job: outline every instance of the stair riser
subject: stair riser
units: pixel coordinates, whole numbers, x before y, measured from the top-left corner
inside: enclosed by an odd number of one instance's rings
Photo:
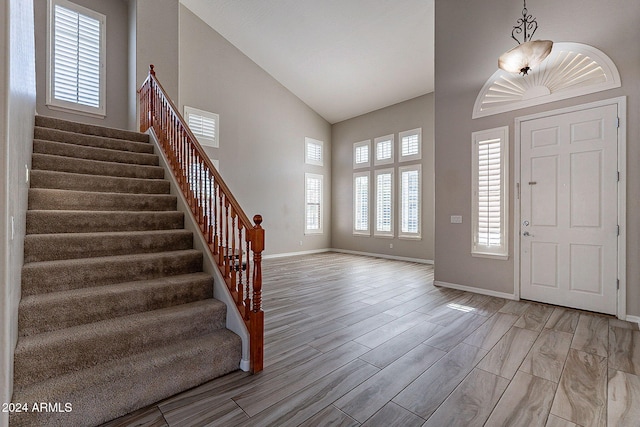
[[[149,179],[164,179],[164,171],[162,167],[156,166],[136,165],[80,159],[60,156],[34,153],[32,157],[32,168],[35,170],[44,170],[93,175],[123,177]]]
[[[153,154],[154,150],[153,145],[147,142],[137,142],[120,139],[111,138],[88,135],[74,133],[55,129],[39,127],[36,126],[34,130],[34,139],[40,140],[61,142],[71,144],[88,146],[101,148],[141,153]]]
[[[42,293],[101,286],[132,281],[153,279],[161,277],[202,272],[202,253],[195,251],[184,251],[186,252],[156,254],[125,257],[101,258],[91,258],[77,262],[71,261],[50,262],[25,264],[22,270],[22,297]]]
[[[215,303],[204,302],[188,309],[183,306],[147,313],[142,317],[127,317],[90,325],[73,334],[64,330],[52,335],[37,335],[21,341],[16,348],[14,369],[17,386],[23,386],[75,371],[158,348],[181,339],[187,339],[211,333],[225,325],[226,315],[226,307],[221,302],[210,300]]]
[[[213,278],[203,273],[166,278],[143,282],[133,282],[72,292],[64,292],[34,296],[22,299],[19,310],[19,336],[28,336],[122,316],[199,301],[213,297]]]
[[[241,347],[240,339],[227,331],[221,334],[224,338],[220,339],[216,336],[193,340],[186,345],[174,346],[175,350],[161,355],[140,355],[130,360],[112,362],[108,365],[85,372],[74,373],[54,380],[42,383],[28,389],[16,388],[13,402],[73,402],[73,411],[64,413],[13,412],[10,416],[10,427],[29,427],[40,425],[65,427],[70,426],[87,426],[98,425],[159,401],[238,369]]]
[[[147,134],[142,134],[138,132],[109,128],[73,122],[44,116],[36,116],[35,121],[36,126],[78,133],[126,140],[141,142],[148,142],[149,138]]]
[[[27,211],[26,230],[27,234],[64,233],[76,233],[117,231],[139,231],[160,230],[181,229],[184,225],[184,215],[180,212],[96,212],[74,211]]]
[[[55,155],[75,158],[132,164],[158,166],[159,160],[157,155],[138,153],[133,153],[122,151],[105,149],[48,141],[38,140],[34,140],[33,145],[33,153]]]
[[[170,182],[163,180],[148,180],[125,178],[102,176],[87,176],[83,175],[59,172],[37,170],[33,170],[31,174],[31,188],[62,189],[80,191],[124,193],[137,194],[170,194]]]
[[[193,235],[190,231],[179,230],[152,234],[128,233],[115,235],[111,234],[104,236],[98,234],[58,234],[28,235],[25,239],[25,263],[34,262],[100,257],[182,250],[193,248]]]
[[[95,193],[66,190],[46,189],[29,189],[28,208],[32,210],[78,210],[101,211],[167,211],[176,210],[177,200],[175,196],[165,195],[142,195],[107,193]]]

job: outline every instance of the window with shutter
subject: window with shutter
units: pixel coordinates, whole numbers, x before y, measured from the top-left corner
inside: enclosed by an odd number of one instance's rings
[[[375,155],[375,160],[374,164],[377,165],[393,163],[394,161],[394,135],[387,135],[387,136],[376,138],[374,139]]]
[[[421,138],[422,128],[401,132],[399,133],[400,147],[400,161],[404,161],[417,160],[421,159]]]
[[[473,133],[473,236],[472,254],[476,256],[485,256],[501,258],[506,258],[508,254],[507,238],[508,180],[508,126],[495,129]]]
[[[215,148],[219,148],[219,115],[214,113],[197,109],[185,105],[184,110],[185,119],[190,129],[201,145]]]
[[[106,16],[65,0],[49,0],[47,82],[47,104],[50,108],[67,109],[104,117],[106,113],[105,102],[105,38]]]
[[[323,232],[322,221],[322,208],[323,176],[321,175],[306,173],[305,178],[305,234],[319,234]]]
[[[305,137],[305,162],[308,164],[323,166],[323,141],[322,141],[307,137]]]
[[[375,170],[375,176],[376,214],[374,235],[392,237],[393,235],[393,169]]]
[[[356,168],[368,167],[371,165],[370,160],[370,149],[371,141],[369,140],[354,143],[353,160],[353,167]]]
[[[353,233],[359,235],[370,235],[369,220],[369,183],[370,173],[367,172],[354,173],[354,220]]]
[[[421,176],[421,165],[415,165],[413,166],[399,167],[400,183],[400,228],[399,237],[406,238],[421,238],[421,203],[420,198]]]

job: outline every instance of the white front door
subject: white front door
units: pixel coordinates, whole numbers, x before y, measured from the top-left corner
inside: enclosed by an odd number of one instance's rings
[[[599,107],[521,122],[521,141],[520,272],[521,298],[604,313],[617,314],[617,180],[617,104]]]

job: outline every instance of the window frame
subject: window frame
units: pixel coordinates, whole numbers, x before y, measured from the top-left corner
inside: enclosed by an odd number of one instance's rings
[[[394,232],[395,207],[394,200],[394,168],[386,168],[384,169],[379,169],[374,171],[374,200],[375,198],[374,224],[373,233],[375,237],[394,238]],[[381,230],[378,228],[379,218],[379,213],[380,201],[378,195],[378,177],[381,175],[386,175],[390,175],[390,181],[389,189],[390,193],[389,197],[390,203],[390,215],[389,226],[390,230]]]
[[[473,257],[484,257],[504,260],[508,259],[508,243],[509,235],[508,231],[509,215],[509,143],[508,139],[509,127],[505,126],[472,133],[472,245],[471,252]],[[479,191],[480,181],[479,177],[480,169],[480,143],[498,142],[500,149],[500,241],[500,245],[484,245],[480,243],[479,223],[480,219],[480,196]]]
[[[408,161],[421,160],[422,148],[422,128],[417,128],[415,129],[399,132],[399,161],[402,162]],[[403,138],[405,137],[412,136],[417,134],[418,142],[418,149],[417,153],[413,154],[403,155]]]
[[[220,124],[219,115],[215,113],[199,109],[185,105],[184,108],[184,119],[192,132],[197,139],[201,146],[205,147],[219,148],[219,128]],[[195,131],[190,125],[190,117],[192,115],[200,117],[204,119],[211,119],[214,123],[214,137],[212,138],[207,137],[203,133]]]
[[[95,117],[102,118],[106,117],[106,16],[98,12],[76,4],[66,0],[48,0],[47,21],[47,44],[46,53],[47,57],[46,68],[46,98],[45,103],[48,108],[55,110],[65,111]],[[55,6],[59,6],[98,21],[100,25],[99,58],[99,87],[98,91],[99,101],[99,106],[95,107],[74,102],[58,99],[55,96],[55,86],[54,82],[55,76],[55,22]]]
[[[324,143],[323,141],[308,137],[305,137],[305,163],[311,165],[324,166]],[[309,154],[311,154],[310,145],[315,145],[320,147],[320,160],[314,158]]]
[[[369,237],[371,233],[371,175],[370,171],[365,171],[361,172],[357,172],[353,174],[353,234],[357,236],[364,236]],[[367,193],[366,197],[367,203],[366,209],[367,225],[367,229],[357,229],[356,227],[358,216],[358,189],[356,183],[357,179],[363,177],[367,177]]]
[[[323,201],[324,193],[324,175],[312,173],[305,173],[304,192],[304,235],[314,235],[323,234],[323,219],[324,199]],[[309,229],[308,226],[309,222],[308,211],[309,204],[308,200],[309,186],[309,179],[318,179],[320,183],[319,193],[318,214],[318,229]]]
[[[373,150],[374,165],[377,166],[379,165],[392,164],[394,163],[394,155],[395,147],[394,134],[378,137],[374,139]],[[390,158],[378,159],[378,144],[386,141],[390,141],[391,148],[390,153]]]
[[[404,239],[417,240],[421,240],[422,222],[422,205],[423,201],[422,196],[422,165],[419,164],[403,166],[398,167],[399,205],[398,209],[399,211],[399,215],[398,238]],[[403,227],[404,207],[405,203],[404,199],[403,182],[403,172],[417,171],[418,176],[417,203],[417,232],[404,232]]]
[[[356,169],[363,168],[371,166],[371,159],[372,155],[371,144],[371,139],[362,141],[353,144],[353,168]],[[357,152],[359,148],[367,145],[367,161],[358,163],[356,162],[357,158]]]

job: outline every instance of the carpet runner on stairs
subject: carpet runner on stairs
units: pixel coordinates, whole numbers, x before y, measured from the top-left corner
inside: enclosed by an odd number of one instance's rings
[[[193,249],[193,234],[184,229],[184,216],[177,209],[177,198],[170,194],[170,187],[148,135],[37,116],[25,241],[25,262],[22,273],[22,297],[19,309],[19,337],[14,360],[14,402],[28,405],[29,411],[10,415],[10,426],[95,426],[237,369],[241,358],[241,339],[225,327],[226,306],[213,298],[213,278],[202,271],[203,253]],[[47,411],[33,411],[34,405],[49,404]]]

